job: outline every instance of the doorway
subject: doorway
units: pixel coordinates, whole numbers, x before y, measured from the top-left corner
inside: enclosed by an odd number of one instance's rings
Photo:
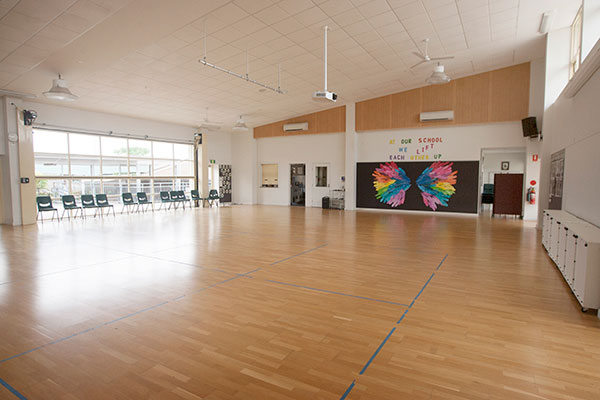
[[[481,150],[480,175],[480,189],[479,193],[480,211],[480,215],[492,216],[494,213],[493,209],[495,199],[497,192],[495,185],[496,175],[519,174],[524,175],[526,168],[526,147],[516,147],[514,148],[489,148]],[[523,208],[524,197],[522,193],[523,188],[521,187],[518,192],[522,198],[520,203]],[[505,193],[499,193],[502,197]],[[500,190],[506,190],[501,188]]]
[[[305,206],[305,202],[306,190],[305,185],[306,179],[305,172],[305,164],[291,164],[291,189],[291,206]]]
[[[208,189],[211,190],[219,190],[219,164],[209,164],[208,167]]]
[[[330,195],[330,163],[319,163],[315,164],[314,171],[314,186],[312,189],[312,207],[322,207],[322,198]]]

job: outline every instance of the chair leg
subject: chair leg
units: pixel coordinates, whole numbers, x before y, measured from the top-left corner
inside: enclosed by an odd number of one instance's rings
[[[113,213],[113,217],[117,217],[116,216],[114,208],[114,205],[113,207],[111,204],[110,209],[112,209]]]
[[[64,213],[68,210],[64,209],[63,210],[63,211],[61,215],[62,216],[64,216]]]

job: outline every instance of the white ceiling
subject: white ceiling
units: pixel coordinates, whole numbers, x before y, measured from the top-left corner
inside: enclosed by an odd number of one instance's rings
[[[435,56],[454,54],[457,58],[445,62],[447,73],[454,78],[531,60],[544,56],[544,39],[538,32],[542,12],[556,10],[553,29],[569,26],[580,4],[578,0],[163,0],[0,0],[0,88],[32,93],[38,96],[36,101],[195,126],[202,122],[209,106],[209,119],[223,121],[232,127],[240,114],[245,114],[248,125],[253,126],[319,110],[326,106],[311,99],[312,92],[323,87],[323,25],[329,25],[329,89],[339,93],[338,105],[421,86],[433,67],[427,64],[411,71],[408,67],[420,60],[411,53],[422,47],[422,39],[430,38],[430,55]],[[276,87],[278,63],[282,68],[282,87],[288,93],[259,92],[259,87],[202,65],[198,61],[204,54],[204,26],[207,31],[207,61],[240,73],[246,73],[246,50],[250,59],[250,78]],[[81,98],[72,104],[46,100],[42,95],[58,72],[68,81],[70,89]]]

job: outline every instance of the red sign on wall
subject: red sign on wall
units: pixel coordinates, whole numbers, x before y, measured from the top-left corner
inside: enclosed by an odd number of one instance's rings
[[[539,154],[533,154],[532,156],[532,160],[533,162],[537,162],[539,158],[538,155]]]

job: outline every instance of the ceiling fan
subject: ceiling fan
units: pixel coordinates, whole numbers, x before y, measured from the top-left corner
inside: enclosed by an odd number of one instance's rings
[[[431,39],[427,38],[422,41],[425,43],[425,48],[424,53],[418,52],[414,52],[412,53],[421,59],[421,61],[414,65],[409,68],[413,68],[424,63],[435,61],[450,59],[454,59],[454,56],[434,57],[430,57],[428,53],[428,44],[430,40]]]
[[[214,130],[220,130],[223,124],[220,122],[210,121],[208,117],[208,106],[206,109],[206,115],[204,120],[201,124],[199,128],[201,129]]]

